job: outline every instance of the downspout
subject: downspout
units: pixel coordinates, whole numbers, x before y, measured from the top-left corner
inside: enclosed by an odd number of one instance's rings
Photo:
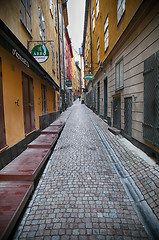
[[[62,88],[61,79],[61,67],[60,62],[61,64],[60,53],[60,36],[59,21],[59,5],[58,7],[59,0],[57,0],[57,11],[58,25],[58,43],[59,57],[59,71],[60,85],[60,102],[61,104],[62,92],[61,86]]]
[[[90,40],[91,54],[91,72],[93,75],[93,62],[92,49],[92,38],[91,25],[91,0],[89,0],[89,10],[90,24]],[[93,87],[93,79],[92,81],[92,89]]]
[[[64,31],[63,27],[64,23],[63,18],[63,3],[62,6],[62,12],[61,16],[62,20],[61,18],[62,26],[62,44],[63,58],[63,71],[64,85],[64,109],[65,111],[67,107],[66,104],[66,93],[65,78],[65,58],[64,43]],[[66,5],[66,2],[65,3]]]

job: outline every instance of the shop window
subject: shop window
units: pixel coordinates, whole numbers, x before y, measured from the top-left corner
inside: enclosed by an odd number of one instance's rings
[[[31,1],[29,0],[20,0],[20,18],[22,22],[26,28],[29,31],[30,35],[32,31],[31,20]]]
[[[56,111],[56,93],[54,89],[53,91],[53,109],[55,113]]]
[[[24,119],[25,133],[26,135],[31,132],[35,129],[35,123],[34,106],[34,96],[33,81],[31,77],[23,73],[22,74],[23,92],[23,103]]]

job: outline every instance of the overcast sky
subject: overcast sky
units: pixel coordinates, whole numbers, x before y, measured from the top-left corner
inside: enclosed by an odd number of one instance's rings
[[[85,0],[68,0],[67,4],[68,10],[68,19],[69,23],[68,28],[69,35],[71,39],[72,45],[79,54],[79,49],[81,46],[82,41],[83,43],[83,34],[84,22],[85,4]]]

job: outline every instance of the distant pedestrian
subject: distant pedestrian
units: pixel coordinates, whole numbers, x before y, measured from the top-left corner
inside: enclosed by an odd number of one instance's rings
[[[81,97],[80,95],[79,98],[79,102],[81,98]]]

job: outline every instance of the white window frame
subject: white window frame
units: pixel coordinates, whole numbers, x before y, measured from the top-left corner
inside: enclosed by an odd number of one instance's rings
[[[104,23],[104,47],[105,51],[106,51],[109,45],[109,21],[108,14],[107,16]]]
[[[99,64],[100,60],[100,49],[99,38],[98,36],[97,43],[97,61]]]
[[[126,0],[118,0],[117,3],[117,23],[119,23],[124,13],[126,8],[125,4]]]
[[[119,61],[118,61],[115,67],[115,83],[116,91],[122,89],[124,86],[124,63],[123,58]]]
[[[98,18],[99,12],[99,0],[96,0],[96,18]]]
[[[92,16],[93,28],[93,32],[95,28],[95,9],[93,7]]]
[[[42,13],[40,6],[39,9],[39,23],[40,37],[42,41],[45,41],[45,22],[44,17]]]

